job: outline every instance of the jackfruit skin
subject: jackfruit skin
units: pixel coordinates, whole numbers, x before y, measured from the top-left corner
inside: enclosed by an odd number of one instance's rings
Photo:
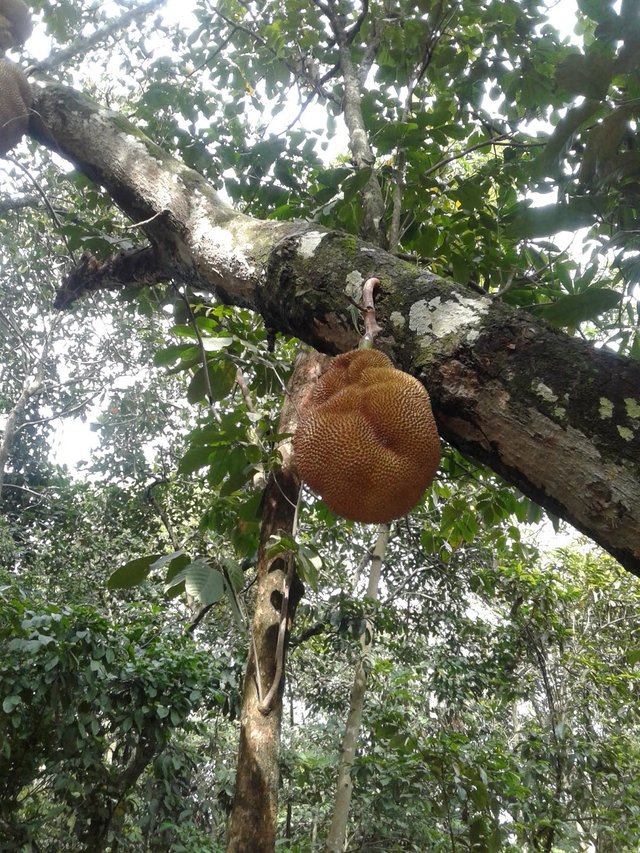
[[[28,39],[32,31],[32,22],[30,10],[22,0],[0,0],[0,49],[4,51],[22,45]]]
[[[0,59],[0,157],[5,154],[18,143],[27,130],[29,121],[29,112],[32,102],[32,91],[27,77],[18,65],[5,59]]]
[[[440,442],[428,394],[420,382],[408,374],[395,368],[387,356],[376,350],[356,350],[334,358],[303,407],[293,442],[296,461],[301,478],[320,495],[334,513],[348,519],[368,523],[384,523],[403,516],[413,508],[433,479],[440,461]]]

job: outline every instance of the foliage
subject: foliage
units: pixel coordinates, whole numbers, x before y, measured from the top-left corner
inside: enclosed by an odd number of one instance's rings
[[[559,326],[573,327],[590,320],[589,333],[604,336],[624,350],[638,353],[637,308],[633,293],[637,264],[633,253],[638,159],[633,124],[637,117],[637,77],[631,59],[638,30],[637,11],[629,2],[618,13],[607,0],[579,4],[577,29],[583,49],[560,38],[546,18],[547,10],[539,3],[468,0],[450,9],[440,4],[372,4],[359,30],[355,6],[343,5],[347,26],[356,27],[353,55],[366,63],[375,55],[361,104],[366,130],[378,157],[380,178],[389,200],[399,180],[402,185],[401,248],[436,271],[485,291],[499,292],[509,303],[528,307]],[[200,14],[200,27],[182,66],[208,63],[212,44],[229,44],[233,63],[215,63],[210,70],[219,92],[233,95],[230,103],[220,93],[214,108],[221,121],[204,127],[197,136],[205,144],[231,198],[256,215],[280,218],[312,217],[329,226],[356,232],[363,216],[359,192],[368,177],[348,162],[321,163],[321,151],[338,134],[341,93],[335,42],[328,36],[321,3],[299,8],[296,15],[284,14],[280,2],[264,3],[259,16],[234,2],[218,4],[218,15]],[[325,127],[305,133],[293,126],[285,132],[269,131],[290,104],[297,85],[302,116],[316,93],[325,98]],[[553,235],[589,227],[586,249],[580,261]],[[521,196],[525,190],[541,192],[543,205],[535,207]],[[200,102],[198,93],[187,114],[192,119]]]
[[[375,615],[376,645],[371,662],[364,742],[354,770],[356,787],[350,848],[361,850],[585,850],[590,843],[598,850],[634,850],[638,834],[637,789],[638,745],[637,666],[633,624],[628,618],[640,605],[638,582],[600,554],[557,553],[551,564],[517,559],[494,561],[490,552],[461,553],[450,566],[423,567],[419,581],[390,594]],[[289,750],[285,758],[285,791],[292,806],[300,851],[315,849],[302,840],[330,819],[330,803],[321,795],[333,781],[332,749],[336,748],[348,695],[350,667],[335,670],[334,659],[345,654],[346,623],[335,621],[292,657],[291,698],[298,706],[301,694],[307,699],[288,731]],[[411,555],[396,550],[389,562],[411,563]]]
[[[211,819],[211,801],[193,796],[193,774],[197,762],[196,743],[205,732],[205,721],[215,716],[228,701],[219,672],[224,660],[196,648],[190,636],[168,626],[160,611],[144,613],[131,608],[121,629],[90,607],[53,606],[25,597],[17,588],[5,588],[0,599],[0,682],[2,689],[0,776],[1,825],[6,849],[80,850],[101,840],[134,850],[153,836],[163,849],[171,849],[175,839],[191,834],[205,850],[206,828]]]

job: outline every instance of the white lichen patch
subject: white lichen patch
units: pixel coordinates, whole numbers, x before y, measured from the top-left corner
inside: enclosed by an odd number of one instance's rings
[[[552,403],[557,401],[558,397],[551,388],[541,381],[532,383],[532,389],[539,397],[547,402]]]
[[[599,414],[602,419],[608,419],[612,418],[613,414],[613,402],[606,398],[601,397],[599,403]]]
[[[554,408],[553,412],[557,420],[562,420],[566,418],[566,413],[567,411],[565,407],[559,406]]]
[[[409,328],[413,331],[420,335],[428,335],[431,330],[431,311],[426,300],[419,300],[411,306],[409,313]]]
[[[634,434],[632,430],[624,426],[618,425],[617,430],[622,439],[626,441],[630,441],[634,439]]]
[[[347,275],[345,288],[344,288],[346,295],[359,304],[362,298],[363,281],[363,277],[359,271],[355,270]]]
[[[406,323],[405,317],[399,312],[394,311],[390,315],[390,321],[393,327],[398,330],[402,330]]]
[[[466,296],[459,293],[455,293],[454,296],[461,304],[473,309],[474,312],[483,314],[487,311],[489,306],[485,301]]]
[[[255,265],[244,250],[244,241],[240,240],[238,234],[228,228],[220,226],[211,226],[208,220],[203,216],[195,215],[193,219],[193,225],[191,233],[191,243],[194,255],[197,259],[199,274],[206,276],[220,276],[220,269],[229,269],[237,280],[249,281],[256,273]]]
[[[214,242],[219,249],[224,252],[232,252],[234,247],[234,236],[230,230],[219,226],[208,227],[203,228],[203,233],[206,233],[210,240]]]
[[[317,248],[320,244],[326,233],[311,231],[302,236],[300,239],[300,243],[299,254],[304,258],[312,258]]]
[[[454,292],[451,298],[445,299],[439,296],[429,301],[425,300],[419,300],[411,306],[409,313],[409,328],[419,336],[429,338],[435,337],[439,338],[466,330],[466,338],[473,334],[477,337],[477,327],[482,317],[489,309],[489,304]]]
[[[636,400],[632,398],[625,398],[624,402],[626,412],[629,418],[633,420],[640,419],[640,401]]]

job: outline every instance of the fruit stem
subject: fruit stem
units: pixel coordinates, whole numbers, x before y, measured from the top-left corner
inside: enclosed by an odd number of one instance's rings
[[[377,322],[376,317],[374,298],[374,293],[376,289],[380,284],[379,278],[371,277],[364,283],[362,296],[365,332],[359,344],[359,349],[373,349],[375,336],[382,330]]]

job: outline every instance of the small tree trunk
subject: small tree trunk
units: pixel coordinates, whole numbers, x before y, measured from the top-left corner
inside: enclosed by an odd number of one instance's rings
[[[0,496],[3,488],[6,471],[6,467],[13,445],[18,426],[18,420],[22,415],[30,398],[40,393],[43,387],[42,368],[42,361],[37,369],[35,378],[25,383],[18,399],[8,415],[0,444]]]
[[[343,853],[353,786],[351,774],[356,752],[361,724],[367,677],[367,657],[373,643],[373,626],[368,619],[365,629],[360,638],[361,648],[361,656],[356,668],[351,693],[349,710],[341,747],[337,786],[333,815],[326,845],[326,853]],[[389,524],[380,525],[372,560],[367,593],[367,597],[372,600],[377,600],[382,563],[389,536]]]
[[[265,492],[257,570],[257,593],[252,628],[253,639],[244,683],[240,738],[235,794],[228,829],[228,853],[271,853],[275,848],[277,818],[279,771],[278,765],[284,671],[269,713],[260,711],[261,700],[272,685],[276,670],[276,653],[283,589],[288,560],[285,555],[268,558],[266,545],[271,535],[292,533],[300,484],[293,461],[291,442],[287,442],[280,446],[282,467],[270,475]],[[280,433],[294,432],[302,397],[319,372],[322,357],[314,353],[300,355],[290,382],[278,429]],[[289,599],[288,626],[289,631],[303,587],[295,578]],[[261,696],[258,695],[257,685],[261,684]]]

